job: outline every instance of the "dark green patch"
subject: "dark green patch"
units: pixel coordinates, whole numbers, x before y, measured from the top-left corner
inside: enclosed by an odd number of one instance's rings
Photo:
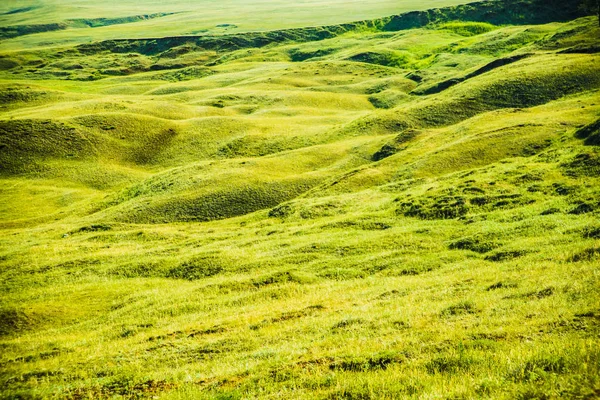
[[[402,67],[411,62],[410,57],[405,53],[396,52],[392,51],[381,51],[379,52],[371,51],[357,54],[349,58],[350,61],[360,62],[379,65],[383,66],[394,67]]]
[[[0,39],[8,39],[31,34],[63,30],[69,27],[67,23],[62,22],[60,23],[38,24],[26,25],[22,25],[6,26],[0,27]]]
[[[544,216],[556,214],[561,212],[561,210],[557,208],[553,207],[545,210],[540,213],[541,216]]]
[[[342,221],[325,225],[324,228],[335,228],[344,229],[349,228],[360,229],[368,231],[372,231],[387,230],[393,227],[388,224],[383,222],[371,221]]]
[[[467,370],[474,364],[473,360],[465,356],[443,356],[437,357],[432,360],[425,365],[427,372],[431,374],[452,374]]]
[[[175,13],[155,13],[153,14],[137,15],[124,17],[114,18],[107,18],[75,19],[68,20],[71,26],[76,27],[88,27],[92,28],[115,25],[133,23],[162,17],[172,15]]]
[[[269,211],[268,216],[271,218],[284,218],[288,217],[293,214],[295,210],[294,210],[292,206],[288,204],[282,204],[270,210]]]
[[[576,193],[578,189],[578,187],[569,185],[562,183],[553,183],[551,187],[552,187],[553,192],[561,196],[567,196]]]
[[[423,219],[433,220],[438,219],[454,219],[466,215],[469,210],[464,197],[460,196],[442,196],[438,197],[426,197],[400,203],[396,213],[409,217],[417,217]]]
[[[478,35],[486,33],[496,29],[496,27],[490,24],[485,23],[467,22],[456,21],[435,26],[435,29],[441,30],[445,30],[450,31],[459,35],[467,37]]]
[[[569,261],[574,262],[591,261],[596,259],[600,257],[600,246],[595,246],[586,249],[575,254],[569,258]]]
[[[479,311],[475,305],[475,304],[469,301],[464,301],[448,307],[442,311],[440,315],[443,317],[462,315],[469,314],[474,314]]]
[[[537,291],[528,292],[522,296],[528,298],[540,299],[552,296],[555,292],[555,289],[552,287],[547,287],[547,288]]]
[[[581,202],[578,204],[567,213],[569,214],[578,215],[591,213],[595,211],[597,206],[598,205],[588,202]]]
[[[487,238],[482,236],[474,236],[470,237],[465,237],[457,240],[449,244],[449,249],[454,250],[468,250],[473,251],[479,253],[486,253],[491,251],[501,246],[501,244],[492,239]]]
[[[491,291],[491,290],[504,289],[510,289],[518,287],[518,284],[517,284],[513,282],[503,282],[501,281],[489,286],[486,290]]]
[[[600,226],[592,226],[590,227],[586,227],[582,232],[582,237],[588,239],[600,239]]]
[[[79,233],[86,232],[84,233],[91,232],[100,232],[112,230],[112,226],[105,224],[93,224],[91,225],[82,227],[73,232],[74,233]]]
[[[24,13],[35,10],[35,9],[39,7],[32,6],[28,6],[30,7],[23,7],[10,10],[6,12],[0,14],[1,15],[12,15],[17,14]]]
[[[252,281],[252,285],[257,288],[265,286],[287,283],[291,283],[304,284],[312,282],[312,278],[306,277],[294,272],[287,271],[285,272],[281,272],[271,275],[260,278],[255,279]]]
[[[9,335],[22,332],[29,329],[35,325],[35,320],[29,315],[23,311],[16,308],[2,307],[0,310],[0,336]]]
[[[214,257],[204,256],[198,256],[183,262],[177,266],[170,269],[166,275],[166,277],[170,278],[190,280],[190,281],[204,278],[216,275],[224,271],[224,267],[220,260]]]
[[[151,398],[178,386],[174,383],[163,381],[148,380],[140,382],[136,381],[129,376],[118,375],[110,378],[102,386],[80,387],[69,391],[68,397],[77,398],[104,398],[123,397],[133,399]]]
[[[519,61],[527,57],[531,56],[531,54],[520,54],[510,57],[497,59],[489,63],[473,72],[462,77],[449,79],[435,84],[429,87],[418,89],[412,92],[419,95],[427,95],[436,94],[465,81],[506,65]]]
[[[406,355],[392,352],[387,352],[365,357],[350,357],[332,362],[329,366],[329,369],[335,371],[362,372],[385,370],[395,364],[400,364],[406,360]]]
[[[405,148],[401,146],[416,137],[420,132],[412,129],[409,129],[404,131],[395,137],[393,141],[385,144],[380,150],[373,154],[372,159],[374,161],[380,161],[397,153]]]
[[[42,168],[41,162],[48,159],[60,159],[64,160],[75,159],[81,159],[94,155],[96,152],[91,141],[76,129],[63,123],[50,120],[24,119],[20,120],[8,120],[0,121],[0,173],[16,173],[30,171],[36,171]]]
[[[249,329],[256,330],[271,324],[283,322],[291,320],[298,319],[312,315],[316,312],[325,309],[325,307],[321,305],[313,305],[301,310],[291,311],[282,313],[279,315],[270,319],[266,319],[256,324],[251,325]]]
[[[337,50],[333,48],[321,48],[323,49],[311,50],[293,49],[289,51],[290,59],[295,62],[299,62],[307,60],[314,58],[326,56],[333,53]]]
[[[594,146],[600,146],[600,118],[598,120],[580,129],[576,132],[575,136],[580,139],[584,139],[584,144]]]
[[[600,154],[592,150],[593,151],[583,152],[578,154],[570,161],[561,165],[565,171],[565,175],[573,177],[578,177],[585,176],[596,177],[600,176]]]
[[[398,297],[406,296],[409,293],[406,291],[402,291],[394,289],[395,290],[388,291],[383,293],[378,296],[377,297],[378,300],[382,300],[391,298]]]
[[[352,318],[350,319],[345,319],[339,322],[332,326],[332,330],[335,331],[348,329],[354,327],[358,325],[362,325],[366,322],[362,319],[358,318]]]
[[[524,382],[537,381],[544,378],[549,374],[560,374],[568,371],[568,366],[564,357],[555,355],[544,355],[546,356],[541,356],[530,359],[514,370],[510,372],[508,376],[510,380]]]
[[[505,251],[499,251],[489,255],[485,257],[485,260],[488,261],[498,262],[505,261],[521,257],[527,254],[529,251],[521,250],[509,250]]]

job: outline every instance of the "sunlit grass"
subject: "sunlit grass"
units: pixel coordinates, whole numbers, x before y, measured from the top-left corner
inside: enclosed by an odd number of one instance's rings
[[[569,22],[516,27],[457,21],[398,32],[358,30],[322,41],[273,44],[266,47],[207,51],[184,44],[155,54],[20,49],[19,38],[6,42],[20,51],[4,53],[0,75],[0,398],[286,398],[309,399],[482,398],[528,399],[597,397],[600,392],[598,340],[600,313],[600,255],[598,119],[600,115],[600,70],[595,46],[598,20],[584,18]],[[73,18],[78,11],[62,1],[47,18]],[[268,27],[303,25],[301,14]],[[133,27],[109,27],[129,38],[138,35]],[[162,26],[159,18],[145,22],[150,33]],[[122,1],[114,15],[135,11]],[[182,33],[178,25],[160,33]]]

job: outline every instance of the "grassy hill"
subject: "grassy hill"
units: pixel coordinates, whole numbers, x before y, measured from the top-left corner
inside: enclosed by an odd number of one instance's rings
[[[147,2],[146,8],[121,0],[108,15],[105,7],[47,1],[2,5],[0,19],[5,36],[0,51],[0,398],[219,398],[376,399],[409,398],[592,399],[600,396],[600,149],[600,65],[598,20],[573,0],[544,3],[534,0],[420,3],[374,2],[370,10],[355,15],[350,2],[264,2],[272,12],[264,27],[256,26],[252,12],[240,22],[241,9],[206,1],[207,13],[189,9],[189,2]],[[61,23],[60,29],[34,33],[13,27]],[[216,18],[225,25],[200,34],[191,30],[215,24]],[[317,3],[325,8],[319,15],[299,11]]]

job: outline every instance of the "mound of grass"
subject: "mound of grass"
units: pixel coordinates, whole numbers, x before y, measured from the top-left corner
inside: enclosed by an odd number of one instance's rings
[[[327,49],[306,50],[295,48],[289,51],[290,59],[295,62],[299,62],[321,57],[327,56],[334,53],[338,49],[332,48]]]
[[[19,120],[10,120],[0,121],[0,164],[4,173],[15,173],[35,171],[41,168],[40,161],[54,158],[63,160],[76,159],[82,159],[94,156],[95,152],[92,142],[74,128],[68,125],[50,120],[35,120],[31,119]]]
[[[412,63],[413,59],[409,53],[398,52],[394,51],[388,51],[386,52],[365,52],[354,55],[347,59],[351,61],[367,63],[385,66],[388,67],[393,67],[402,68]]]
[[[591,247],[577,253],[572,256],[569,260],[573,262],[590,261],[592,261],[600,257],[600,247],[595,246],[597,247]]]
[[[0,312],[0,336],[12,335],[21,332],[30,328],[34,325],[34,321],[24,312],[21,310],[13,308],[3,308]]]
[[[443,310],[440,315],[444,317],[461,315],[468,314],[473,314],[478,312],[477,307],[472,302],[468,301],[465,301],[452,305]]]
[[[368,100],[374,107],[382,109],[390,109],[394,108],[404,102],[408,100],[408,96],[403,92],[392,90],[385,90],[375,94],[369,96]]]
[[[403,145],[418,136],[419,131],[410,129],[403,132],[396,136],[392,142],[387,143],[372,156],[373,161],[379,161],[391,156],[404,149]]]
[[[501,245],[492,238],[487,238],[483,236],[474,236],[472,237],[466,237],[462,238],[450,243],[449,248],[459,250],[468,250],[473,251],[479,253],[487,253],[499,247]]]
[[[460,196],[442,196],[438,197],[428,197],[408,202],[401,202],[396,213],[409,217],[415,217],[432,220],[441,219],[453,219],[465,216],[470,211],[465,198]]]
[[[454,21],[445,23],[435,26],[435,29],[446,30],[457,34],[463,36],[468,37],[482,34],[490,32],[498,28],[490,23],[480,22],[468,22]]]
[[[366,357],[362,357],[348,358],[334,361],[329,365],[329,369],[334,370],[354,372],[363,372],[377,370],[386,370],[390,365],[402,363],[406,357],[402,354],[398,354],[392,352],[388,353],[384,353]]]
[[[223,267],[217,258],[211,257],[205,257],[199,256],[183,262],[177,266],[170,269],[166,275],[166,277],[179,279],[194,280],[212,276],[220,273],[223,271]]]
[[[595,122],[588,125],[580,129],[576,133],[576,138],[584,139],[584,143],[587,145],[596,146],[600,146],[600,119]]]
[[[597,151],[594,150],[590,151],[583,151],[577,154],[568,161],[562,164],[566,174],[573,177],[582,176],[598,176],[600,173],[600,155]]]
[[[137,205],[141,202],[136,202],[118,213],[117,220],[139,223],[160,223],[180,221],[207,221],[223,219],[248,214],[258,210],[267,209],[297,196],[310,188],[310,182],[285,182],[277,183],[273,182],[260,185],[234,187],[229,190],[217,191],[203,195],[185,194],[154,200],[147,205],[143,205],[143,212]]]
[[[516,258],[521,257],[527,254],[527,251],[521,250],[505,250],[499,251],[493,253],[486,256],[485,259],[489,261],[498,262],[512,260]]]
[[[522,366],[511,373],[510,378],[515,380],[524,381],[536,381],[542,379],[549,374],[557,374],[564,373],[569,369],[567,362],[564,357],[556,355],[544,355],[526,361]]]

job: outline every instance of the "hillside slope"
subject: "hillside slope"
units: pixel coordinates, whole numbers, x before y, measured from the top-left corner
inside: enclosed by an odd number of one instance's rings
[[[600,65],[598,20],[573,1],[559,3],[518,0],[481,2],[341,25],[259,33],[115,40],[65,47],[11,50],[0,55],[0,397],[5,398],[300,398],[347,399],[420,398],[592,399],[600,396],[600,269]]]

